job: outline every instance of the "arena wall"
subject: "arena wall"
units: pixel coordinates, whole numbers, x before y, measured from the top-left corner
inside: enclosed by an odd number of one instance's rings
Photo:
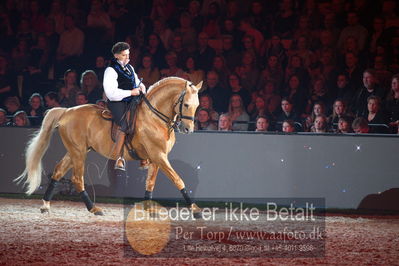
[[[371,194],[379,194],[390,189],[399,187],[399,164],[396,156],[399,149],[398,137],[390,135],[381,136],[363,135],[319,135],[301,134],[289,135],[271,134],[202,132],[189,135],[177,134],[176,144],[169,157],[172,165],[183,178],[189,191],[197,198],[260,198],[283,197],[325,197],[327,208],[357,208],[362,199]],[[86,164],[86,188],[91,194],[94,190],[97,196],[130,197],[142,197],[144,193],[146,172],[138,169],[138,162],[129,162],[127,175],[117,175],[113,168],[113,162],[107,160],[94,152],[90,152]],[[0,193],[20,193],[24,190],[12,181],[24,170],[24,150],[29,137],[36,129],[8,128],[0,128],[1,135],[0,164],[1,170]],[[64,156],[65,150],[59,137],[56,132],[43,161],[44,174],[41,187],[36,193],[43,193],[54,166]],[[180,193],[163,173],[159,173],[153,197],[167,198],[180,197]],[[67,183],[60,187],[62,193],[69,193],[70,185]]]

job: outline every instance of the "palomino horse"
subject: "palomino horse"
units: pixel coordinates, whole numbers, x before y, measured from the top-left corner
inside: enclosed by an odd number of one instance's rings
[[[101,113],[104,110],[94,105],[89,104],[70,108],[53,108],[48,112],[43,121],[41,128],[28,144],[26,152],[26,167],[24,171],[15,181],[20,181],[24,179],[27,186],[27,194],[31,194],[40,186],[42,170],[41,161],[48,147],[53,131],[57,128],[67,152],[61,161],[57,164],[43,199],[42,213],[50,210],[50,201],[53,196],[56,185],[69,169],[73,169],[71,180],[90,212],[99,215],[103,215],[102,210],[93,204],[85,190],[84,179],[84,173],[85,161],[88,151],[93,150],[107,158],[115,160],[118,156],[114,150],[114,144],[111,138],[111,122],[103,119]],[[190,82],[175,76],[161,80],[150,87],[146,96],[147,101],[142,101],[137,108],[136,125],[132,145],[139,157],[150,161],[146,182],[145,199],[151,199],[159,167],[166,174],[181,192],[186,202],[192,209],[194,216],[200,216],[200,209],[193,203],[188,195],[183,181],[172,167],[168,159],[168,154],[171,150],[175,142],[175,134],[173,129],[177,126],[185,133],[191,133],[194,129],[194,114],[199,104],[198,92],[203,82],[195,86]],[[125,147],[124,155],[127,160],[134,160]]]

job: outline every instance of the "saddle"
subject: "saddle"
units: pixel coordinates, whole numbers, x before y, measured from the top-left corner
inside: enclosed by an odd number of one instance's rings
[[[129,127],[126,133],[125,144],[124,144],[128,151],[130,156],[136,160],[143,160],[138,155],[131,143],[133,139],[134,135],[134,131],[136,124],[136,118],[137,112],[134,112],[134,114],[132,118],[130,115],[130,109],[127,113]],[[122,128],[114,122],[113,116],[110,110],[109,109],[105,109],[101,111],[101,116],[104,120],[111,121],[112,121],[111,130],[110,135],[111,133],[111,138],[115,144],[116,138],[117,132]]]

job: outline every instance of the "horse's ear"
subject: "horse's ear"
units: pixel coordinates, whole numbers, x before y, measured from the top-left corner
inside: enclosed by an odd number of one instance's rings
[[[197,91],[201,90],[203,83],[203,81],[201,81],[195,86]]]

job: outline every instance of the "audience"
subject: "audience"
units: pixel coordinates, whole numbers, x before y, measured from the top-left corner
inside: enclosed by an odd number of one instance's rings
[[[103,97],[101,82],[104,70],[111,58],[109,48],[116,40],[125,40],[131,44],[131,61],[148,88],[162,77],[179,76],[196,83],[206,78],[200,94],[205,95],[202,108],[209,109],[211,119],[217,121],[218,114],[229,111],[232,121],[249,111],[252,122],[258,115],[266,115],[270,124],[282,130],[288,118],[295,122],[296,131],[307,131],[316,126],[316,117],[321,116],[319,124],[324,126],[324,118],[328,117],[326,127],[333,126],[338,133],[350,133],[351,119],[362,117],[370,123],[370,132],[378,132],[373,124],[387,124],[390,128],[389,132],[397,132],[399,117],[399,91],[398,87],[399,57],[399,26],[398,5],[394,0],[356,1],[273,1],[265,5],[263,1],[190,1],[185,3],[168,0],[153,1],[145,8],[140,1],[93,1],[83,4],[77,1],[67,1],[64,6],[61,0],[35,1],[9,8],[11,1],[0,4],[4,20],[0,33],[0,105],[10,117],[20,110],[26,110],[28,117],[34,117],[43,112],[43,103],[38,103],[43,95],[47,109],[59,106],[69,107],[87,102],[96,103]],[[320,101],[325,105],[324,112],[316,114],[312,108]],[[233,110],[229,109],[229,99],[235,94],[239,94],[241,100],[234,99]],[[240,130],[248,130],[248,121],[241,123],[232,123],[240,126]],[[280,105],[284,96],[288,103]],[[53,93],[59,88],[58,97]]]

